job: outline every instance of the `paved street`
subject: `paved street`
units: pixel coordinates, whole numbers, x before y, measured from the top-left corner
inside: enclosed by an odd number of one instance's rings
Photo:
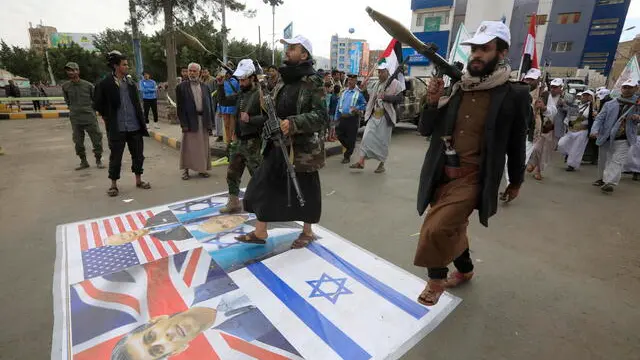
[[[595,179],[595,167],[587,167],[576,173],[565,173],[557,156],[542,185],[528,177],[520,198],[510,205],[502,207],[488,230],[479,225],[476,213],[471,218],[470,235],[477,276],[469,286],[452,291],[464,301],[440,326],[412,349],[403,359],[492,359],[637,359],[640,351],[640,228],[637,223],[640,200],[640,184],[625,176],[620,186],[612,196],[603,195],[589,184]],[[145,177],[154,185],[151,191],[135,190],[129,159],[125,156],[120,198],[108,198],[105,193],[108,183],[106,170],[72,171],[78,162],[74,152],[68,120],[0,121],[0,144],[7,154],[0,157],[0,225],[3,250],[0,254],[0,297],[2,326],[0,330],[0,359],[45,359],[49,357],[53,321],[51,291],[55,252],[55,228],[58,224],[119,213],[226,190],[225,168],[214,168],[211,178],[182,181],[178,169],[178,153],[150,139],[146,140]],[[414,274],[424,277],[424,271],[411,265],[421,220],[416,214],[415,203],[418,175],[426,147],[426,142],[411,129],[399,129],[394,135],[386,175],[373,174],[376,164],[370,163],[363,173],[354,173],[339,163],[340,157],[331,157],[321,175],[324,195],[322,225]]]

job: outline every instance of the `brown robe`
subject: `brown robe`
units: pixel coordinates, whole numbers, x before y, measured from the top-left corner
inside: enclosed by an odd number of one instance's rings
[[[188,169],[201,173],[211,169],[211,164],[208,128],[204,125],[202,116],[198,114],[198,130],[195,132],[184,132],[182,137],[180,161],[180,170]],[[196,112],[203,112],[202,92],[199,81],[191,84],[191,89],[195,103]]]
[[[453,135],[453,145],[460,159],[461,168],[471,167],[476,169],[465,176],[442,184],[436,189],[435,200],[431,204],[421,228],[418,246],[415,255],[414,264],[421,267],[434,268],[446,267],[457,257],[469,247],[467,235],[468,218],[477,206],[479,193],[481,188],[480,174],[481,156],[485,134],[485,124],[491,102],[490,91],[476,91],[474,92],[465,92],[462,96]]]

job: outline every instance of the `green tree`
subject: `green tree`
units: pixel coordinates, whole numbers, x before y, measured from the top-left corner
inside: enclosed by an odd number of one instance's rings
[[[31,49],[27,49],[16,46],[10,46],[5,43],[4,40],[0,40],[0,66],[15,75],[27,78],[32,82],[46,81],[47,79],[44,66],[45,62],[42,55]]]
[[[220,0],[135,0],[137,9],[141,13],[147,13],[153,23],[157,23],[159,16],[162,14],[164,18],[164,25],[165,45],[167,61],[167,77],[169,84],[169,90],[172,95],[176,84],[176,70],[177,66],[176,61],[174,27],[176,17],[180,20],[195,19],[197,14],[205,14],[208,10],[215,14],[213,9],[218,10],[221,5]],[[245,10],[245,5],[236,0],[224,0],[226,7],[233,11],[241,11]]]
[[[66,81],[67,75],[64,67],[67,62],[76,62],[79,66],[81,78],[94,83],[103,77],[109,71],[105,63],[105,59],[99,53],[88,51],[73,42],[72,44],[64,46],[60,45],[56,48],[52,48],[48,50],[49,54],[49,61],[56,81],[60,83]]]

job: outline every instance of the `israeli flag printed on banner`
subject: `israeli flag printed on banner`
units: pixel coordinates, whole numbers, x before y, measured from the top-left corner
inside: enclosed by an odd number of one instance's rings
[[[322,239],[311,244],[307,248],[287,252],[230,273],[231,278],[252,298],[259,302],[260,308],[271,321],[277,324],[283,334],[305,359],[346,359],[353,360],[398,358],[414,345],[455,308],[461,299],[445,293],[435,307],[424,307],[415,301],[425,285],[423,281],[341,238],[337,235],[318,227],[314,231]]]

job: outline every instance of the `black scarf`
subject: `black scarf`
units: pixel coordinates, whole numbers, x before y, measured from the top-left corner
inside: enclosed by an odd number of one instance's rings
[[[278,70],[285,84],[289,84],[298,81],[303,77],[315,74],[315,70],[313,68],[313,62],[309,60],[295,64],[291,64],[285,61],[285,65],[281,66]]]

